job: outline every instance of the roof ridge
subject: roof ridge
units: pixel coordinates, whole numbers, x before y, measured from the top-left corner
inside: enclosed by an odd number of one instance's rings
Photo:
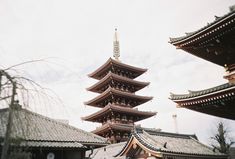
[[[194,139],[196,138],[190,137],[191,139],[203,146],[213,151],[213,148],[203,143],[198,140]],[[214,152],[221,155],[226,155],[222,153],[217,151],[218,152]]]
[[[178,37],[174,38],[170,38],[169,44],[170,43],[174,45],[175,43],[179,43],[193,37],[194,36],[196,36],[196,34],[200,34],[202,31],[214,26],[219,24],[219,23],[227,18],[231,18],[229,17],[232,16],[235,12],[235,11],[231,11],[218,18],[213,21],[214,22],[209,23],[203,27],[193,32],[195,33],[188,35],[187,34],[183,36],[176,38]]]
[[[150,100],[154,99],[153,98],[153,96],[148,96],[140,95],[133,93],[125,92],[112,88],[111,87],[111,92],[116,93],[117,92],[118,93],[122,93],[126,95],[129,95],[134,97],[134,96],[142,98],[152,98]]]
[[[89,74],[87,75],[90,77],[94,76],[95,74],[96,73],[100,71],[108,65],[112,63],[118,65],[129,68],[129,70],[138,70],[142,72],[141,74],[147,71],[147,70],[146,68],[142,68],[130,65],[125,63],[119,62],[118,61],[113,59],[110,57],[105,63],[96,69],[96,70]],[[97,79],[96,77],[95,79]]]
[[[192,137],[192,139],[194,135],[196,138],[196,135],[194,134],[181,134],[169,132],[160,131],[150,130],[145,130],[145,131],[150,133],[150,136],[152,132],[152,135],[162,136],[177,137],[179,138],[182,137],[180,138],[185,137]]]
[[[154,146],[151,144],[147,144],[148,142],[146,139],[142,138],[138,132],[139,131],[134,131],[133,135],[134,137],[135,138],[142,144],[149,148],[155,150],[159,150],[157,151],[161,150],[161,148]]]
[[[174,100],[178,100],[190,98],[196,98],[207,95],[211,94],[215,94],[219,92],[217,91],[225,91],[229,89],[233,89],[231,88],[235,87],[235,84],[229,83],[228,82],[217,86],[216,86],[201,90],[194,91],[190,90],[188,92],[190,93],[186,94],[177,94],[171,93],[169,99]]]
[[[110,57],[111,61],[111,62],[116,63],[121,65],[126,66],[132,69],[138,69],[142,70],[146,72],[147,70],[147,68],[142,68],[134,66],[124,63],[118,61],[111,58]]]
[[[122,95],[131,97],[135,98],[139,98],[148,100],[148,101],[153,99],[153,96],[150,96],[138,95],[134,93],[131,93],[118,90],[113,88],[109,86],[106,90],[97,96],[92,99],[83,103],[86,105],[90,105],[88,104],[91,103],[103,97],[103,96],[107,96],[113,93],[119,94]]]

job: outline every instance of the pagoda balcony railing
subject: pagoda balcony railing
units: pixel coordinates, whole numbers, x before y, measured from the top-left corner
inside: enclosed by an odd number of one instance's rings
[[[135,91],[134,86],[124,85],[119,84],[121,85],[111,84],[109,85],[107,85],[101,88],[100,91],[102,92],[106,90],[110,87],[115,89],[118,90],[130,93],[133,93],[134,95]]]
[[[102,78],[106,76],[109,72],[111,72],[120,76],[123,76],[124,77],[133,79],[136,75],[136,74],[128,72],[129,71],[123,71],[119,69],[108,69],[108,70],[102,73],[102,75],[100,75],[100,78]]]
[[[121,106],[130,107],[130,108],[136,106],[134,105],[138,105],[136,101],[129,101],[131,100],[126,101],[126,99],[122,99],[116,98],[112,100],[111,98],[109,99],[108,99],[104,101],[97,105],[99,105],[104,107],[109,104],[113,104]]]
[[[122,124],[125,126],[127,125],[131,127],[134,126],[134,123],[118,123],[119,124],[122,126]],[[116,123],[104,123],[106,124],[102,124],[102,126],[100,126],[96,127],[96,130],[101,128],[107,124],[118,124]]]
[[[116,121],[111,120],[107,120],[107,121],[102,122],[102,126],[106,124],[125,124],[134,125],[134,121],[132,120],[114,120]],[[98,126],[98,128],[99,128],[99,127]]]

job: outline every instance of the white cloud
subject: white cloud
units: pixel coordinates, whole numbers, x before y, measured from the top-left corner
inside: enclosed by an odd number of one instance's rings
[[[154,100],[141,106],[140,109],[158,111],[157,117],[140,122],[143,126],[150,126],[159,127],[167,131],[174,131],[172,113],[178,113],[178,123],[180,132],[185,133],[196,133],[206,143],[208,136],[208,130],[215,117],[210,116],[182,109],[176,109],[175,104],[168,99],[169,92],[182,93],[186,93],[187,89],[196,90],[203,89],[221,84],[226,81],[222,79],[223,71],[220,67],[176,49],[168,43],[170,37],[181,36],[186,32],[194,31],[204,26],[208,22],[213,21],[215,15],[222,15],[228,12],[228,7],[234,3],[232,0],[225,1],[213,0],[206,1],[202,0],[196,0],[192,1],[184,0],[177,1],[133,0],[124,1],[108,0],[93,1],[93,0],[84,1],[70,0],[66,1],[62,0],[45,0],[37,1],[36,0],[10,1],[4,0],[0,2],[0,50],[1,66],[9,66],[23,61],[42,58],[55,57],[44,62],[36,64],[20,67],[21,70],[25,70],[30,77],[55,91],[61,98],[66,106],[40,106],[32,108],[34,110],[44,114],[56,118],[68,118],[72,124],[77,126],[86,130],[91,130],[95,128],[95,124],[81,121],[80,117],[88,115],[97,109],[83,106],[83,102],[92,98],[96,95],[87,91],[84,89],[97,81],[89,79],[86,75],[94,70],[106,61],[112,54],[112,43],[114,28],[117,25],[120,34],[121,56],[121,61],[137,66],[150,69],[139,80],[152,82],[150,86],[138,93],[154,96]]]

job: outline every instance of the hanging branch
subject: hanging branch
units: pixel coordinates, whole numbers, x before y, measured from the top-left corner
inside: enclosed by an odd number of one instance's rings
[[[0,71],[0,93],[1,95],[2,85],[2,71]]]
[[[12,115],[15,103],[16,89],[17,89],[16,84],[16,83],[13,79],[7,72],[3,71],[0,72],[11,82],[12,86],[11,103],[10,101],[9,110],[8,121],[6,129],[6,133],[4,139],[3,147],[2,150],[1,159],[7,159],[8,157],[8,152],[10,141],[10,136],[12,128]]]
[[[27,61],[14,65],[9,67],[5,69],[5,71],[13,68],[19,66],[30,63],[37,62],[44,61],[44,59],[38,59],[40,60],[35,60]]]
[[[19,76],[16,75],[20,73],[18,71],[13,68],[26,64],[42,61],[44,61],[44,59],[39,59],[41,60],[34,60],[28,61],[8,67],[7,69],[1,69],[0,67],[0,105],[3,106],[7,106],[9,111],[7,119],[5,136],[4,139],[3,147],[2,148],[1,159],[6,159],[11,158],[12,153],[8,150],[10,150],[12,134],[13,130],[13,118],[20,121],[20,117],[17,117],[17,111],[16,109],[19,104],[18,103],[18,99],[22,102],[24,107],[28,106],[29,104],[41,102],[45,102],[45,99],[47,102],[51,101],[58,102],[57,104],[59,103],[63,105],[63,103],[57,95],[56,99],[59,99],[59,102],[52,97],[56,95],[54,92],[48,89],[43,87],[34,81],[25,77]],[[21,124],[18,125],[15,126],[19,126],[20,130],[22,128],[23,137],[27,137],[26,133],[30,133],[28,127],[25,129],[23,129]],[[54,94],[51,97],[48,93],[48,90]],[[17,74],[12,75],[8,72],[13,71]],[[48,102],[47,105],[48,107]],[[21,123],[24,124],[26,123]]]

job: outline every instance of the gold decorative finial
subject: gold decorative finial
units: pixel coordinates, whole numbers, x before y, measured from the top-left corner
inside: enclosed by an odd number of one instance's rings
[[[117,28],[115,28],[115,31],[113,45],[113,57],[116,59],[114,60],[119,60],[120,54],[119,41],[118,37]]]

